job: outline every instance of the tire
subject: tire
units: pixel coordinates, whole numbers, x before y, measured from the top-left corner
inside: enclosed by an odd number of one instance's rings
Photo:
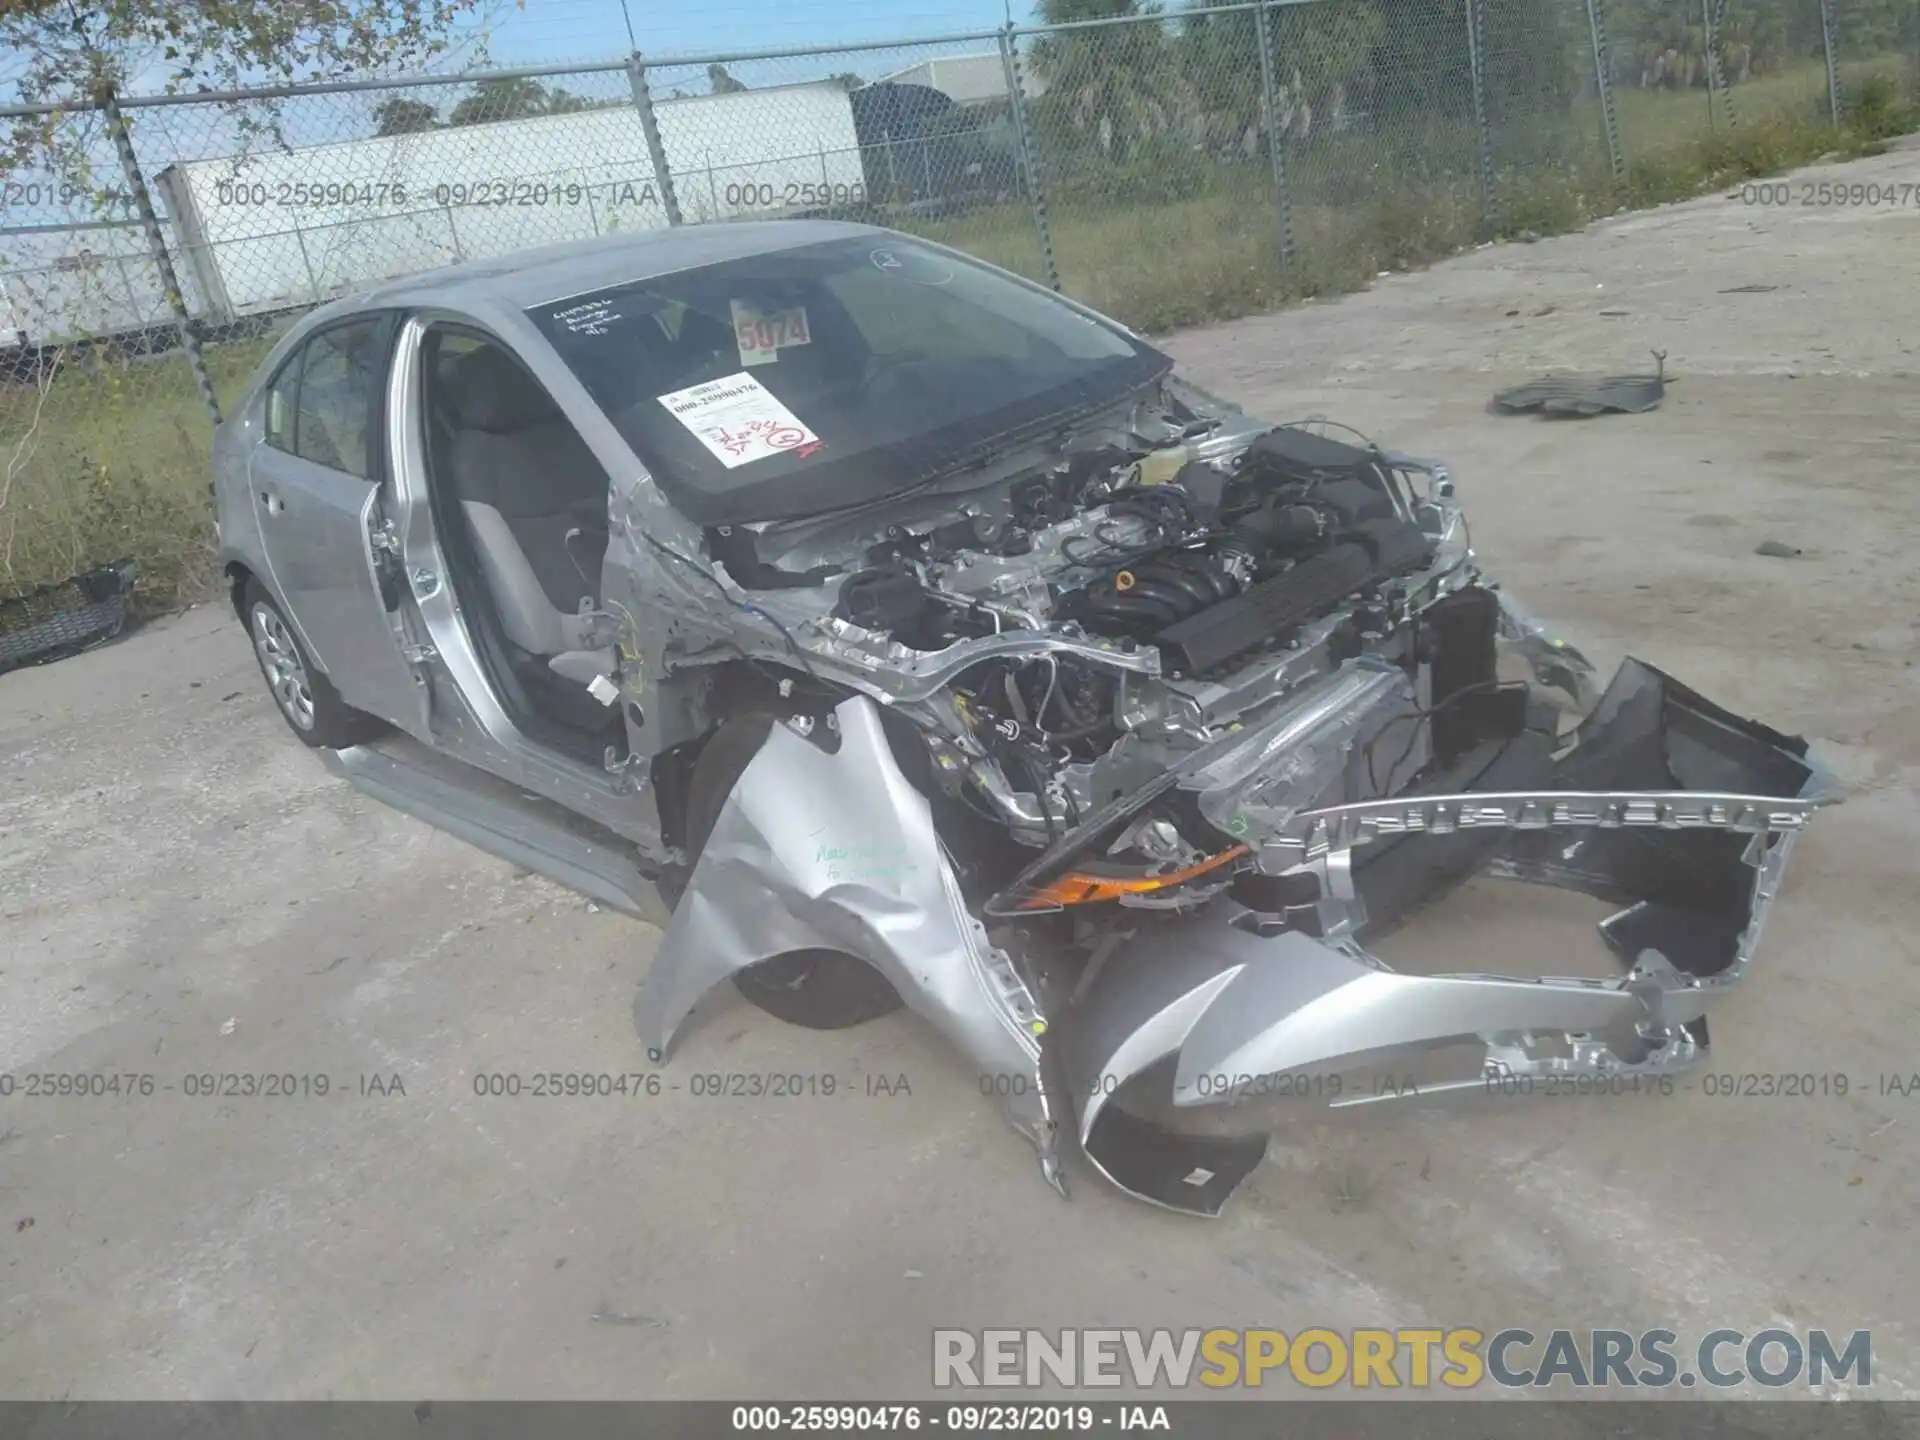
[[[383,721],[347,705],[324,675],[314,667],[279,606],[256,580],[249,579],[243,589],[240,606],[256,658],[276,707],[297,738],[310,748],[346,748],[374,739],[389,728]]]
[[[810,949],[784,954],[735,974],[734,986],[756,1007],[788,1023],[812,1030],[838,1030],[865,1023],[901,1008],[902,1001],[887,979],[863,960],[836,950]],[[696,862],[737,780],[763,745],[774,721],[767,715],[744,715],[724,722],[701,750],[689,782],[685,831],[687,852]],[[668,898],[677,907],[680,896],[673,892]]]

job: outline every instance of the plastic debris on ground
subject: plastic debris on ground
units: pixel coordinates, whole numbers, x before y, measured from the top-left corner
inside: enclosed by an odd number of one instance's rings
[[[123,632],[128,616],[128,605],[137,577],[137,565],[129,558],[78,574],[65,581],[40,587],[24,595],[0,600],[0,672],[59,659],[111,640]]]
[[[1605,413],[1641,413],[1658,407],[1664,398],[1668,381],[1664,373],[1665,351],[1654,351],[1658,370],[1653,374],[1601,377],[1572,375],[1546,376],[1500,392],[1494,398],[1494,406],[1505,414],[1535,411],[1552,416],[1590,417]]]

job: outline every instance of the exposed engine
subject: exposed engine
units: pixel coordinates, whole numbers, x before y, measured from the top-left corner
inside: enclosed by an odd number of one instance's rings
[[[1493,610],[1480,605],[1464,639],[1436,647],[1440,600],[1474,582],[1464,523],[1443,468],[1329,434],[1325,422],[1275,427],[1198,411],[1168,394],[1058,438],[1051,450],[1005,454],[988,470],[854,514],[788,527],[708,532],[709,550],[820,679],[837,670],[914,724],[932,761],[931,779],[957,808],[943,824],[991,827],[957,848],[981,862],[967,883],[998,890],[1038,852],[1084,851],[1083,826],[1230,733],[1271,723],[1293,696],[1356,658],[1401,672],[1339,754],[1295,767],[1298,785],[1336,785],[1352,796],[1392,793],[1439,758],[1443,731],[1479,733],[1490,716],[1509,734],[1518,720],[1510,705],[1491,715]],[[1076,864],[1082,879],[1109,862],[1119,877],[1201,875],[1234,845],[1225,821],[1157,805],[1127,819]],[[1172,909],[1201,904],[1233,875],[1225,868],[1203,882],[1140,883],[1123,904]]]
[[[735,575],[748,571],[795,601],[826,602],[830,610],[805,621],[835,656],[858,661],[876,688],[921,725],[942,785],[1024,847],[1050,847],[1099,809],[1221,732],[1265,715],[1294,687],[1361,653],[1375,653],[1417,674],[1417,614],[1442,593],[1434,578],[1467,555],[1443,471],[1413,483],[1421,464],[1301,426],[1253,427],[1173,412],[1166,442],[1130,444],[1138,427],[1108,427],[1050,462],[1004,473],[944,503],[890,507],[883,528],[837,527],[777,547],[784,570],[763,563],[743,534],[716,537],[715,552]],[[1116,839],[1124,864],[1176,871],[1220,850],[1220,836],[1195,820],[1151,816]],[[1392,748],[1412,767],[1431,754],[1401,731]],[[1197,903],[1205,891],[1189,888],[1166,903]]]
[[[869,566],[843,581],[837,615],[923,652],[1016,624],[1053,624],[1158,648],[1169,675],[1207,675],[1275,642],[1339,603],[1430,563],[1435,542],[1407,516],[1393,476],[1375,453],[1304,429],[1283,426],[1258,437],[1228,464],[1189,460],[1162,482],[1145,473],[1155,457],[1111,448],[1091,451],[1009,488],[1001,515],[984,510],[920,532],[899,529],[868,549]]]

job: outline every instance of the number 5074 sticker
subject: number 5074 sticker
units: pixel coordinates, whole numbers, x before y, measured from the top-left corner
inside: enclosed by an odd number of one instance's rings
[[[776,362],[779,349],[811,344],[805,309],[799,307],[763,314],[738,301],[732,301],[731,311],[741,363],[746,366]]]
[[[818,437],[753,376],[744,371],[657,397],[662,405],[729,469],[780,454],[812,455],[822,444]]]

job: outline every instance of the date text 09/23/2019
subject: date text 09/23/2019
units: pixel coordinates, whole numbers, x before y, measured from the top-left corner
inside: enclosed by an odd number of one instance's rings
[[[219,206],[312,210],[342,207],[394,211],[465,208],[643,207],[662,204],[660,191],[649,178],[590,182],[528,177],[478,177],[468,180],[442,181],[427,185],[397,181],[276,181],[222,179],[213,184],[212,201]],[[865,203],[866,194],[863,182],[772,182],[732,181],[704,187],[709,200],[727,210],[794,210]]]
[[[644,206],[661,203],[660,194],[651,180],[620,180],[588,183],[545,179],[485,178],[437,183],[431,189],[431,203],[439,207],[504,207]],[[692,176],[682,176],[681,186],[727,210],[797,210],[826,206],[863,204],[867,196],[862,182],[780,182],[728,181],[702,186]]]

